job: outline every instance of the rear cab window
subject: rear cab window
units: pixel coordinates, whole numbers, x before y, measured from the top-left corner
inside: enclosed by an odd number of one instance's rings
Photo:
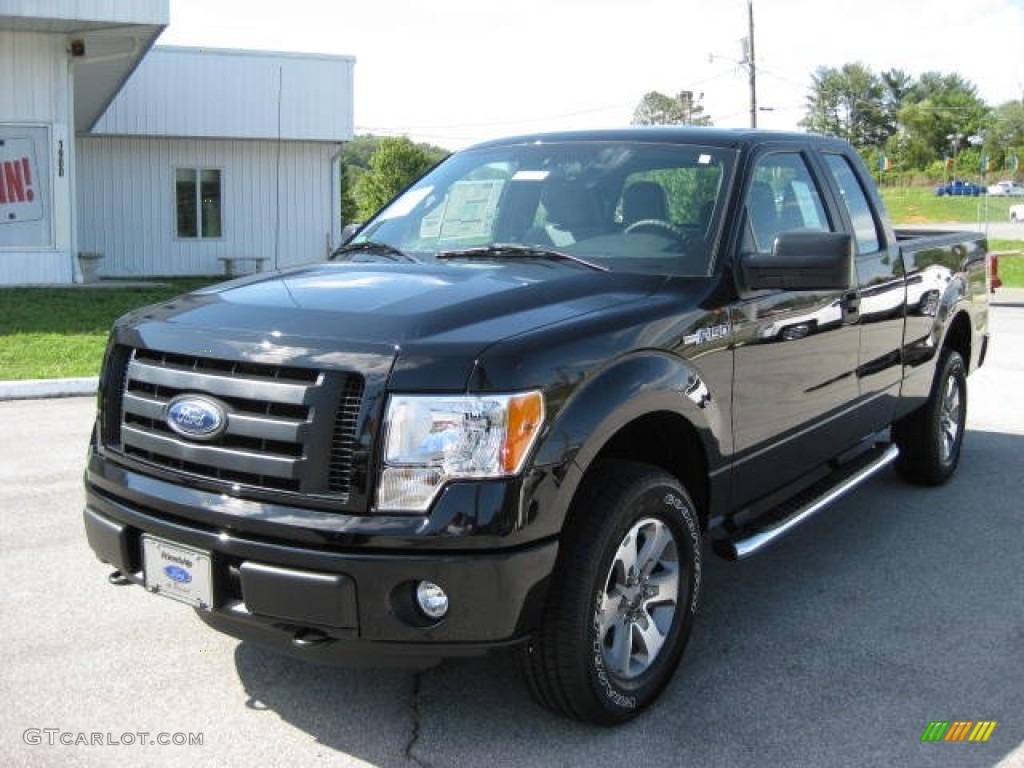
[[[841,202],[846,209],[852,226],[858,256],[876,253],[882,248],[882,239],[875,216],[862,186],[848,158],[842,155],[831,153],[822,153],[826,166],[840,194]]]

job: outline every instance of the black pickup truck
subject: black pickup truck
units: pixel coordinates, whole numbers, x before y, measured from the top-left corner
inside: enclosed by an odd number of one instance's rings
[[[915,234],[893,231],[868,173],[847,143],[818,137],[753,131],[659,128],[534,135],[487,143],[452,155],[391,202],[326,263],[252,276],[131,313],[116,322],[106,356],[85,479],[85,525],[91,549],[114,568],[112,583],[134,583],[192,606],[213,628],[314,660],[416,665],[517,645],[531,691],[543,706],[599,724],[625,721],[656,698],[677,667],[699,606],[704,549],[734,560],[754,554],[889,464],[912,482],[942,484],[957,468],[964,434],[968,374],[984,362],[988,338],[987,245],[972,233]]]

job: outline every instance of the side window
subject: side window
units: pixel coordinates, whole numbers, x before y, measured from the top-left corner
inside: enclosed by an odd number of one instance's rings
[[[841,194],[843,203],[847,210],[853,226],[858,255],[874,253],[880,249],[880,239],[875,218],[863,189],[847,158],[836,154],[824,154],[830,172]]]
[[[832,230],[818,189],[802,156],[798,153],[774,153],[762,157],[755,167],[752,182],[747,194],[746,206],[748,225],[748,246],[759,252],[771,251],[776,236],[782,232],[799,229],[823,231]]]

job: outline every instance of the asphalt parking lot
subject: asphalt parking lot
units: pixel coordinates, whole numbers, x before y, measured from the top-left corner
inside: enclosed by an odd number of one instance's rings
[[[0,402],[0,624],[5,647],[0,673],[0,765],[435,766],[811,766],[1024,766],[1024,504],[1024,307],[1023,303],[993,308],[990,362],[970,380],[969,430],[959,473],[949,485],[935,489],[912,488],[888,471],[759,557],[735,565],[709,558],[703,607],[685,662],[660,703],[633,723],[615,730],[587,727],[552,716],[533,705],[509,655],[446,664],[424,673],[324,668],[287,659],[211,632],[184,606],[131,587],[111,587],[84,540],[80,477],[93,406],[92,398]],[[985,743],[921,743],[922,732],[932,720],[994,720],[999,723]],[[199,735],[203,744],[173,744]]]

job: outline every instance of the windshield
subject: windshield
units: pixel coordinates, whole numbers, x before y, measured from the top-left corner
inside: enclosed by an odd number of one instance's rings
[[[450,259],[464,251],[466,260],[487,253],[488,258],[537,258],[552,250],[567,264],[583,263],[610,270],[702,276],[709,272],[713,236],[734,161],[734,150],[692,145],[631,142],[566,142],[526,144],[464,151],[449,158],[386,207],[360,231],[349,246],[388,247],[417,260]]]

